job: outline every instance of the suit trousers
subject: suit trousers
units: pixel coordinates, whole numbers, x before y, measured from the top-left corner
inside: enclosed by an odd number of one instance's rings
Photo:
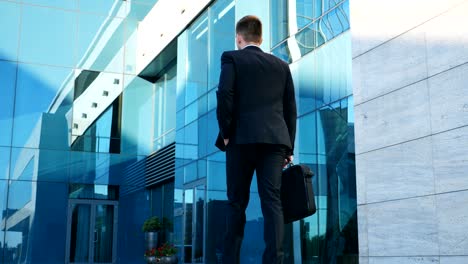
[[[231,142],[227,145],[226,152],[226,168],[228,205],[227,220],[227,229],[224,240],[223,264],[240,264],[240,251],[243,238],[246,221],[245,211],[249,201],[250,187],[254,172],[256,170],[258,190],[261,202],[261,207],[264,219],[264,232],[265,250],[262,257],[262,264],[272,264],[283,263],[283,254],[284,222],[280,194],[283,163],[286,156],[286,147],[282,145],[268,144],[236,144]]]

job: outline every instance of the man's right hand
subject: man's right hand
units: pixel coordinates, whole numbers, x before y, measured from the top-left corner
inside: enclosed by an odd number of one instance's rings
[[[294,155],[290,155],[289,157],[288,155],[284,161],[283,167],[284,167],[290,163],[293,162],[294,157],[292,156]]]

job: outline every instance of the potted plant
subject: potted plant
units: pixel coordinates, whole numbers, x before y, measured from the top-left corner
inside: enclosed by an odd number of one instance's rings
[[[156,252],[157,258],[156,256],[157,262],[157,263],[164,264],[176,264],[178,261],[177,257],[175,254],[177,253],[177,249],[173,245],[166,242],[161,247],[157,248]]]
[[[144,255],[146,259],[147,263],[151,263],[151,264],[155,263],[164,264],[177,264],[178,260],[177,256],[175,255],[177,252],[176,248],[172,245],[167,243],[164,243],[163,245],[157,248],[153,248],[149,250],[146,250],[145,254]]]
[[[142,227],[142,231],[145,232],[145,236],[146,246],[147,250],[151,250],[158,247],[158,233],[161,229],[161,223],[158,217],[154,216],[145,221]]]
[[[145,254],[144,255],[145,258],[147,263],[157,263],[157,257],[156,248],[151,248],[153,249],[146,250]]]

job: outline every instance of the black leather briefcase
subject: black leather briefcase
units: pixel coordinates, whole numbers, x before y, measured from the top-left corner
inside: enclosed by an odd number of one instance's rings
[[[313,173],[307,165],[301,164],[296,165],[292,165],[283,171],[282,178],[281,196],[284,218],[284,222],[287,224],[314,214],[316,210],[315,198],[312,185],[312,179]]]

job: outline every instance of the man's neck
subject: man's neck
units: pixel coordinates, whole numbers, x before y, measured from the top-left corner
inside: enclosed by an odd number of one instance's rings
[[[247,47],[252,46],[260,48],[260,44],[256,43],[248,43],[243,47],[241,48],[244,49]]]

